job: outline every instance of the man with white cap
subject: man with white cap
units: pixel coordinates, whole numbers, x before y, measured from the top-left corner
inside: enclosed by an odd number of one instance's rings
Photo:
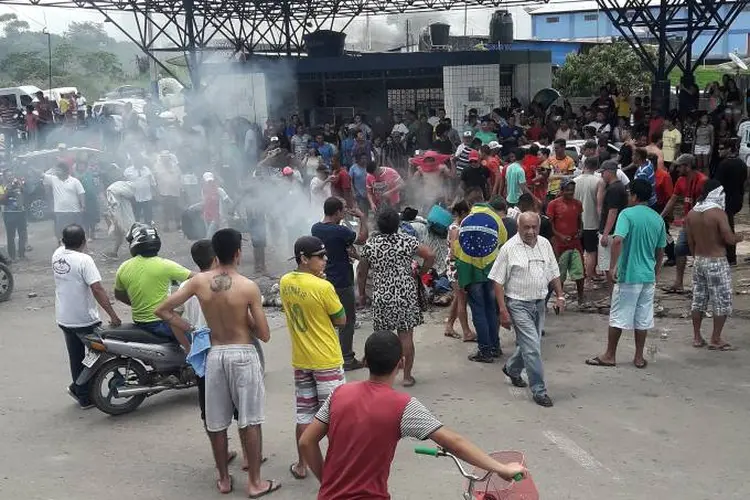
[[[226,219],[226,205],[231,201],[224,189],[219,186],[213,173],[209,172],[205,172],[202,177],[203,183],[202,189],[203,207],[203,217],[206,227],[206,237],[210,239]]]

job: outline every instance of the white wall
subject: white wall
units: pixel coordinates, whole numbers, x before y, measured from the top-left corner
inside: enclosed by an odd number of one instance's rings
[[[496,64],[490,65],[450,66],[443,67],[443,80],[445,107],[447,115],[457,127],[463,124],[466,111],[471,108],[477,108],[480,115],[488,113],[495,107],[499,106],[500,96],[500,66]]]

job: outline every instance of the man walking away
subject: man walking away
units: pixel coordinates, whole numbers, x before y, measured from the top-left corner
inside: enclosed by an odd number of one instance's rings
[[[748,173],[746,164],[738,157],[737,146],[730,146],[720,142],[718,147],[718,151],[721,161],[718,165],[715,173],[715,179],[720,182],[724,189],[725,197],[725,209],[731,229],[734,231],[734,220],[735,216],[742,208],[746,182]],[[736,250],[736,245],[726,245],[728,265],[736,265],[737,261]]]
[[[106,292],[101,283],[101,276],[91,256],[86,253],[86,235],[82,226],[73,224],[65,227],[61,232],[63,246],[59,247],[52,255],[51,261],[55,282],[55,304],[56,320],[64,335],[69,358],[72,383],[68,388],[68,392],[78,403],[84,409],[91,407],[88,384],[83,386],[77,384],[76,381],[83,370],[82,362],[85,356],[85,347],[81,339],[92,333],[101,323],[96,303],[98,303],[110,318],[110,326],[115,327],[122,323],[114,310]]]
[[[598,157],[592,157],[585,160],[583,174],[575,179],[575,199],[581,202],[583,207],[583,232],[582,243],[585,254],[585,273],[588,280],[594,280],[596,276],[596,269],[598,245],[598,233],[600,222],[600,215],[597,206],[597,193],[602,180],[594,174],[599,167]]]
[[[392,386],[404,362],[401,342],[397,336],[387,330],[371,334],[365,345],[365,354],[370,375],[368,380],[349,383],[337,388],[322,406],[300,440],[300,447],[314,474],[321,482],[317,500],[376,499],[389,499],[388,478],[397,445],[401,438],[410,437],[421,440],[430,439],[469,464],[493,472],[508,481],[519,473],[526,475],[526,469],[518,463],[500,464],[465,438],[443,426],[415,397],[394,390]],[[328,436],[328,447],[324,461],[319,442]]]
[[[453,245],[459,287],[466,289],[468,303],[472,313],[472,318],[477,336],[478,347],[477,352],[469,356],[470,361],[485,363],[491,363],[502,354],[499,338],[499,328],[496,301],[493,286],[488,276],[497,255],[498,249],[507,241],[507,232],[501,218],[487,203],[482,202],[474,204],[469,214],[460,224],[459,235]]]
[[[134,203],[134,209],[136,220],[145,224],[152,224],[153,220],[152,205],[152,188],[157,184],[151,170],[147,166],[142,164],[145,160],[141,158],[135,160],[141,162],[141,166],[137,167],[134,165],[129,166],[123,173],[124,178],[133,183],[135,192]]]
[[[631,206],[623,211],[618,218],[612,243],[610,272],[616,283],[613,288],[610,313],[607,348],[604,354],[586,360],[586,364],[595,366],[616,367],[616,350],[623,329],[634,329],[635,337],[635,355],[633,363],[636,368],[645,368],[648,362],[642,357],[648,330],[653,328],[654,298],[655,286],[661,270],[666,242],[666,233],[663,222],[658,213],[647,206],[652,195],[652,185],[645,179],[635,179],[629,186]]]
[[[70,176],[69,167],[65,162],[59,162],[56,167],[44,174],[43,181],[44,185],[52,187],[54,216],[55,222],[55,234],[58,241],[61,237],[62,231],[66,226],[73,224],[83,225],[83,214],[85,206],[85,191],[80,181],[75,178]]]
[[[311,236],[303,236],[294,243],[294,255],[298,266],[296,270],[286,274],[280,279],[280,294],[286,317],[288,329],[291,336],[296,403],[296,436],[298,441],[306,428],[313,422],[315,415],[334,389],[345,382],[341,349],[334,326],[346,326],[346,313],[332,284],[321,277],[325,272],[327,251],[321,239]],[[289,471],[295,479],[304,479],[307,475],[307,463],[298,447],[298,461],[290,465]]]
[[[353,245],[363,245],[368,238],[368,225],[364,214],[357,208],[352,209],[348,212],[359,219],[359,234],[341,224],[345,214],[344,202],[340,199],[335,197],[329,197],[324,203],[323,208],[325,217],[322,222],[315,223],[311,229],[311,235],[318,238],[324,243],[328,258],[325,270],[325,277],[333,285],[340,300],[345,309],[346,319],[346,324],[338,329],[339,338],[344,362],[344,370],[348,371],[363,368],[364,364],[356,358],[353,349],[353,339],[356,317],[356,300],[354,286],[354,276],[350,256]]]
[[[219,264],[212,269],[198,274],[156,308],[156,314],[171,326],[173,330],[193,331],[194,327],[173,311],[195,295],[211,331],[211,346],[206,359],[206,423],[219,475],[216,485],[221,494],[232,492],[232,479],[228,472],[228,447],[226,430],[231,423],[235,407],[238,412],[238,421],[244,454],[248,461],[248,486],[247,493],[250,498],[259,498],[279,489],[282,485],[274,480],[262,480],[260,472],[261,460],[260,426],[264,421],[265,388],[263,374],[258,352],[251,342],[253,336],[264,342],[270,341],[270,331],[263,309],[260,291],[257,285],[237,272],[241,257],[242,234],[235,230],[227,228],[216,232],[210,241]]]
[[[576,283],[578,304],[579,308],[585,307],[584,292],[584,281],[583,250],[581,238],[583,223],[583,208],[582,203],[574,198],[576,183],[570,179],[562,181],[562,195],[548,203],[547,214],[551,222],[554,236],[554,252],[558,260],[561,284],[569,277]]]
[[[743,240],[742,234],[735,235],[729,223],[727,215],[724,211],[725,197],[724,189],[717,180],[711,179],[705,183],[702,195],[687,217],[685,225],[690,250],[695,257],[693,272],[693,296],[691,310],[694,333],[693,347],[700,348],[707,345],[700,332],[703,316],[710,306],[713,313],[713,332],[708,346],[709,350],[729,351],[734,350],[733,346],[722,339],[721,334],[727,318],[731,313],[733,293],[730,266],[727,260],[726,249],[728,245],[734,245]]]
[[[526,369],[534,401],[542,407],[552,407],[553,403],[546,390],[541,355],[541,339],[544,323],[548,290],[551,283],[556,295],[556,308],[561,311],[565,304],[558,265],[550,241],[539,236],[540,216],[533,212],[524,212],[518,218],[518,234],[501,247],[488,278],[493,281],[502,324],[506,329],[513,325],[516,335],[517,348],[503,368],[503,372],[516,387],[526,387],[527,383],[521,377],[521,370]]]

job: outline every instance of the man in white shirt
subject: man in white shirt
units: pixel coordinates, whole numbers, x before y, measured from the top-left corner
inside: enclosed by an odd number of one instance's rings
[[[101,324],[97,303],[105,310],[110,318],[110,325],[114,327],[122,323],[114,310],[107,294],[101,283],[101,276],[91,256],[86,253],[86,233],[80,225],[73,224],[65,227],[61,232],[63,245],[53,252],[51,260],[55,283],[55,304],[56,320],[64,335],[69,358],[72,383],[67,390],[83,409],[90,408],[89,385],[78,385],[76,381],[83,369],[82,362],[85,356],[85,347],[81,339],[90,334]]]
[[[596,120],[589,123],[585,126],[595,129],[595,135],[599,136],[603,134],[610,134],[611,128],[610,124],[607,121],[604,113],[600,111],[596,115]]]
[[[523,212],[518,219],[518,232],[501,247],[493,267],[488,276],[493,281],[501,319],[501,325],[509,329],[512,323],[516,334],[516,349],[503,368],[503,372],[517,388],[529,385],[521,378],[521,370],[526,369],[534,400],[539,406],[550,407],[554,404],[546,392],[541,355],[541,338],[546,310],[546,299],[551,282],[556,295],[556,313],[563,309],[565,302],[561,284],[558,264],[550,242],[545,238],[538,235],[540,227],[540,216],[533,212]]]
[[[164,226],[159,228],[168,233],[170,222],[174,222],[175,229],[179,229],[181,220],[180,198],[182,185],[182,174],[179,166],[177,157],[165,149],[157,157],[154,170],[154,176],[156,180]]]
[[[147,166],[143,165],[143,159],[135,159],[140,163],[140,167],[132,165],[125,169],[123,173],[125,179],[132,182],[135,190],[134,203],[134,207],[135,217],[137,221],[147,224],[152,224],[153,220],[152,203],[152,187],[156,186],[156,181],[151,171]]]
[[[70,175],[70,168],[65,162],[59,162],[57,166],[44,174],[43,181],[44,185],[51,187],[53,196],[53,206],[56,239],[60,240],[63,228],[71,224],[76,224],[83,225],[83,214],[85,206],[84,189],[80,181]]]

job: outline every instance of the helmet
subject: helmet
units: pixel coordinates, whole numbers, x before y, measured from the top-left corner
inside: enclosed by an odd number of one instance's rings
[[[152,257],[157,255],[161,247],[161,241],[157,229],[149,225],[136,223],[132,225],[126,237],[126,241],[129,243],[130,253],[133,257],[140,255],[147,257]]]

